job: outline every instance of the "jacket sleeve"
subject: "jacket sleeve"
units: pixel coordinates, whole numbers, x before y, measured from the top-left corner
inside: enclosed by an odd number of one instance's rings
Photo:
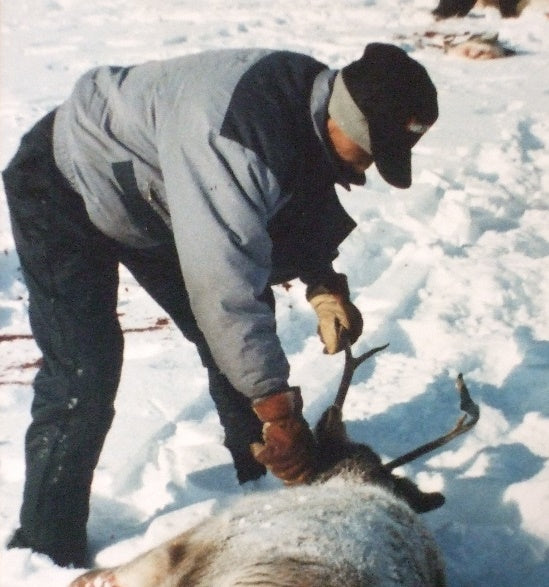
[[[271,267],[271,242],[267,229],[267,221],[280,204],[280,189],[274,176],[250,151],[224,137],[211,133],[206,142],[179,141],[179,147],[173,148],[174,141],[159,141],[160,164],[164,178],[174,234],[183,275],[193,312],[218,366],[239,391],[252,399],[285,388],[289,375],[289,366],[276,332],[274,313],[260,297],[268,284]],[[192,153],[188,153],[189,145],[180,143],[192,143]]]

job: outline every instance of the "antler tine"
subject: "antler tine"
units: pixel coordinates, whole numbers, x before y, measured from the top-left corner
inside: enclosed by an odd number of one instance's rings
[[[389,471],[408,463],[427,453],[432,451],[446,444],[458,436],[468,431],[478,422],[480,415],[480,408],[471,398],[467,388],[463,379],[461,372],[456,379],[456,388],[460,396],[460,407],[465,413],[458,420],[454,428],[447,433],[399,457],[384,465],[385,468]],[[469,415],[469,420],[466,419]]]
[[[464,411],[471,418],[466,425],[468,429],[473,427],[479,419],[480,415],[480,408],[471,398],[467,387],[464,381],[462,373],[459,374],[456,380],[456,388],[460,396],[460,409]]]
[[[348,339],[345,343],[345,363],[341,381],[333,405],[342,411],[343,406],[354,372],[359,365],[378,352],[385,349],[390,344],[388,343],[382,346],[373,348],[357,357],[352,356],[351,345]]]

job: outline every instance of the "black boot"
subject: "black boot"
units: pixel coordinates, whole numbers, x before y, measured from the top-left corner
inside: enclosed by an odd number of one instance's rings
[[[476,3],[476,0],[440,0],[438,5],[432,12],[433,15],[439,19],[444,19],[456,16],[461,17],[466,16]]]
[[[61,567],[86,568],[90,567],[87,549],[87,542],[85,537],[73,541],[69,544],[57,545],[36,545],[26,537],[23,530],[18,528],[8,543],[7,548],[30,549],[35,552],[47,555],[55,564]]]

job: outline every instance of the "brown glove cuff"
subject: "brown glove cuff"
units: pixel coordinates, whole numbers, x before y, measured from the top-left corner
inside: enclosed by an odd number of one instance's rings
[[[342,274],[334,273],[328,277],[321,283],[313,285],[309,285],[306,290],[306,299],[310,302],[316,296],[323,294],[333,294],[341,296],[342,299],[349,300],[350,294],[346,275]]]
[[[262,422],[273,422],[284,419],[300,417],[303,409],[303,402],[299,387],[290,387],[287,389],[279,392],[253,401],[253,410]]]

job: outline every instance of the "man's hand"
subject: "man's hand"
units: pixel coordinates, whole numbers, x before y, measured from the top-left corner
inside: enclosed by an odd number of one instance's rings
[[[344,349],[346,340],[351,344],[355,342],[363,331],[363,321],[360,311],[350,302],[347,281],[344,275],[336,274],[337,278],[328,285],[319,285],[308,288],[307,298],[317,314],[318,320],[318,333],[325,346],[324,352],[328,354],[334,354]]]
[[[295,387],[257,400],[253,404],[253,409],[263,423],[263,436],[264,444],[254,442],[251,446],[251,450],[256,460],[267,467],[271,473],[282,480],[287,485],[294,485],[306,483],[312,478],[314,472],[315,444],[311,430],[302,415],[302,401],[299,388]]]

